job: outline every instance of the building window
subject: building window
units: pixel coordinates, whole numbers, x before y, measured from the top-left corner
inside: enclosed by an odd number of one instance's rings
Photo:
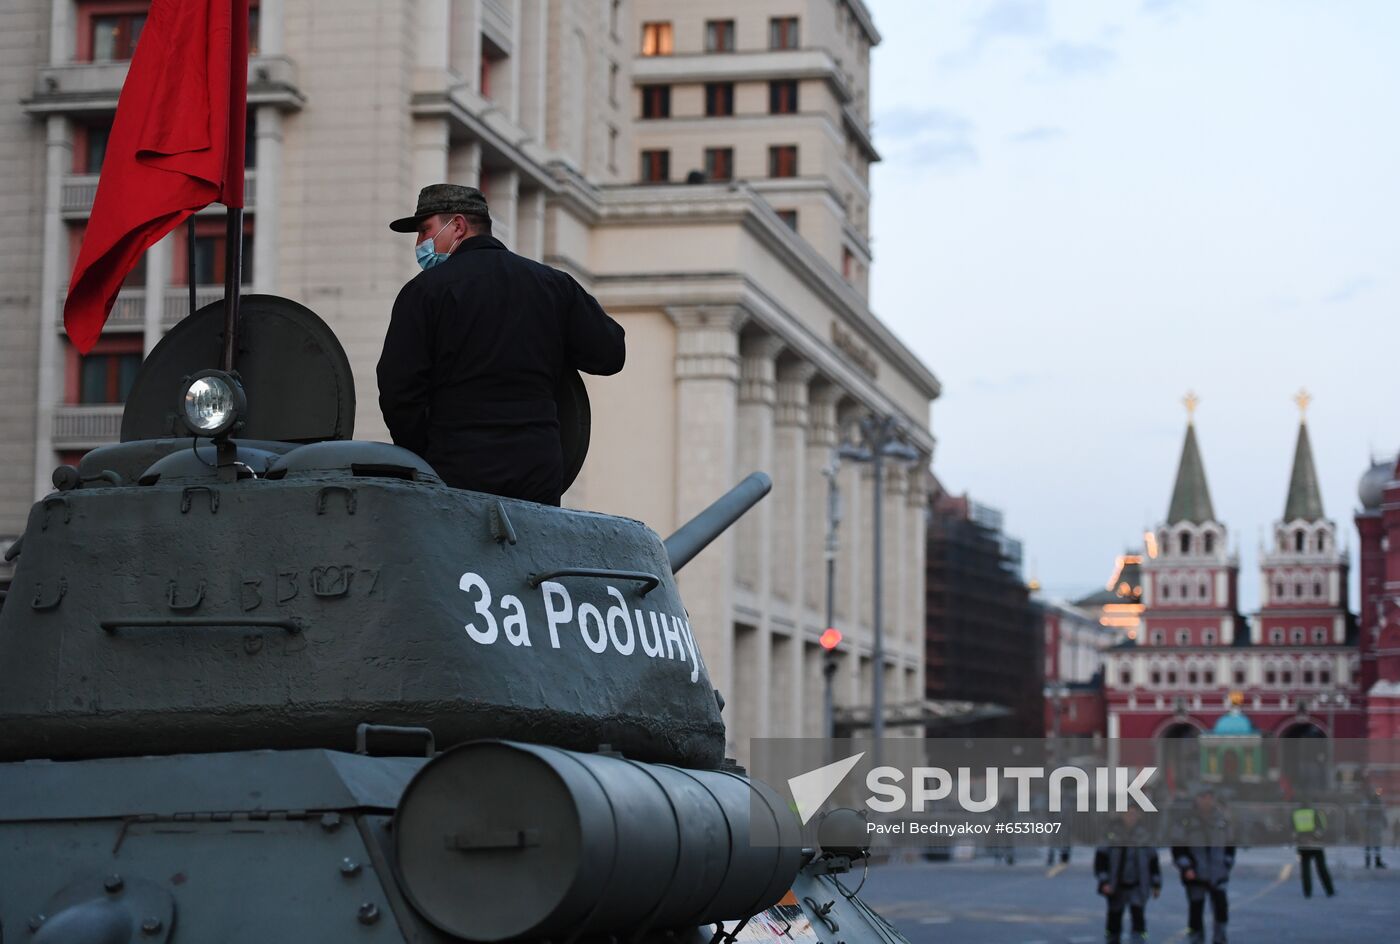
[[[1329,669],[1324,668],[1319,670],[1318,675],[1319,683],[1322,685],[1329,685],[1331,680],[1331,675]]]
[[[1176,634],[1176,643],[1180,646],[1185,646],[1190,644],[1190,633],[1189,629],[1179,629]]]
[[[1130,670],[1125,669],[1120,672],[1120,685],[1125,688],[1131,686],[1132,678]]]
[[[1274,585],[1275,598],[1282,599],[1284,595],[1284,586],[1282,582],[1276,582]]]
[[[671,55],[673,51],[673,30],[670,21],[664,22],[649,22],[643,24],[642,49],[642,56],[654,56]]]
[[[1282,644],[1284,640],[1284,634],[1282,630],[1277,628],[1270,631],[1270,643],[1277,645]]]
[[[1305,685],[1310,686],[1314,684],[1314,672],[1308,668],[1302,671],[1302,683]]]
[[[126,339],[106,339],[90,354],[78,357],[78,381],[77,402],[81,404],[119,404],[125,402],[131,390],[142,361],[139,336]],[[134,351],[127,346],[134,343]]]
[[[1169,670],[1166,675],[1167,685],[1173,687],[1177,685],[1178,679],[1177,672],[1174,670]]]
[[[1196,686],[1199,681],[1198,673],[1194,670],[1187,671],[1187,682],[1188,686]]]
[[[798,18],[794,17],[770,18],[770,49],[779,50],[797,49],[799,45],[798,24]]]
[[[1204,549],[1205,554],[1209,554],[1213,552],[1214,540],[1214,533],[1206,532],[1203,537]]]
[[[1163,599],[1169,599],[1171,596],[1171,589],[1170,584],[1164,583],[1162,584],[1161,591]]]
[[[669,181],[669,150],[643,150],[641,154],[641,176],[643,182],[652,183],[664,183]]]
[[[91,19],[91,37],[92,61],[99,62],[124,61],[132,58],[146,20],[146,12],[95,15]]]
[[[1301,645],[1305,640],[1304,631],[1300,628],[1295,627],[1292,631],[1291,636],[1291,640],[1294,645]]]
[[[734,84],[727,83],[706,83],[705,88],[705,113],[707,117],[717,117],[732,116],[734,112]]]
[[[1314,582],[1313,587],[1313,594],[1315,599],[1321,599],[1323,592],[1321,582]]]
[[[1209,592],[1208,584],[1203,582],[1198,587],[1198,596],[1203,599],[1208,598]]]
[[[797,231],[798,215],[798,211],[794,209],[776,210],[779,219],[791,229]]]
[[[1211,630],[1205,630],[1202,634],[1202,640],[1204,645],[1213,645],[1215,642],[1215,633]]]
[[[647,119],[670,118],[670,108],[671,90],[669,85],[648,85],[641,88],[642,96],[642,118]]]
[[[1293,672],[1289,669],[1285,669],[1281,671],[1280,676],[1281,684],[1285,686],[1290,686],[1293,681]]]
[[[1305,547],[1305,533],[1301,529],[1295,532],[1295,551],[1302,552]]]
[[[796,80],[776,80],[769,83],[769,106],[771,114],[795,114],[798,110],[798,84]]]
[[[843,247],[842,254],[842,277],[849,282],[853,281],[855,269],[855,258],[850,249]]]
[[[1236,668],[1233,673],[1234,684],[1237,686],[1243,686],[1246,681],[1246,672],[1241,668]]]
[[[75,130],[73,173],[78,174],[100,174],[111,130],[111,123],[98,124],[78,124]]]
[[[220,286],[224,284],[226,268],[226,250],[227,242],[224,222],[220,220],[197,220],[196,225],[196,236],[194,248],[194,273],[196,286]],[[188,286],[188,273],[187,242],[183,237],[173,243],[171,285]],[[242,285],[247,286],[253,282],[253,220],[245,220],[241,263]]]
[[[1162,645],[1164,641],[1164,633],[1160,630],[1154,630],[1151,634],[1151,643],[1154,645]]]
[[[769,177],[776,178],[788,178],[797,176],[797,145],[780,145],[769,147]]]
[[[706,22],[706,52],[734,52],[735,26],[734,20],[711,20]]]
[[[609,102],[615,106],[618,102],[617,94],[619,82],[620,68],[618,64],[614,62],[609,66]]]
[[[1208,687],[1214,686],[1215,682],[1215,675],[1213,669],[1207,669],[1203,671],[1203,678],[1204,684]]]
[[[1158,670],[1153,670],[1151,673],[1151,684],[1154,686],[1160,686],[1162,682],[1162,673]]]
[[[1180,552],[1184,555],[1189,554],[1191,542],[1190,535],[1184,532],[1179,535]]]
[[[733,173],[733,148],[706,148],[704,154],[706,176],[711,181],[728,181],[732,179]]]

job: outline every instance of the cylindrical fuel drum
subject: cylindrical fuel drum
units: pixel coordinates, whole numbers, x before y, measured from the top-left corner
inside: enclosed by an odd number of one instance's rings
[[[539,745],[500,741],[477,741],[446,751],[423,768],[405,790],[394,823],[397,874],[408,900],[433,926],[462,939],[487,942],[646,928],[676,928],[743,918],[778,902],[801,867],[797,818],[767,786],[723,770],[693,770],[638,762],[607,754],[586,754]]]

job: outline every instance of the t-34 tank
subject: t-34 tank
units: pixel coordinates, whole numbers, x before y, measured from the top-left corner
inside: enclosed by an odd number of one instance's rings
[[[894,932],[833,879],[853,852],[802,850],[797,819],[784,801],[725,760],[721,706],[676,587],[675,572],[769,490],[767,477],[755,473],[664,542],[640,522],[447,488],[418,456],[389,445],[348,440],[356,407],[349,365],[333,334],[312,312],[281,297],[244,298],[236,376],[211,370],[222,348],[222,303],[180,322],[144,364],[123,417],[122,440],[54,473],[55,491],[33,506],[0,616],[0,940],[54,944],[141,942],[421,942],[624,939],[734,944],[736,940],[889,941]],[[587,450],[587,399],[575,376],[559,393],[562,433],[573,479]]]

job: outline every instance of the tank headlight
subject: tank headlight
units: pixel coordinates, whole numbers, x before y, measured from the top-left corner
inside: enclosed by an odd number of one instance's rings
[[[207,370],[196,373],[186,380],[180,402],[180,414],[190,431],[196,435],[216,437],[227,433],[239,425],[247,411],[246,395],[238,381],[223,371]]]

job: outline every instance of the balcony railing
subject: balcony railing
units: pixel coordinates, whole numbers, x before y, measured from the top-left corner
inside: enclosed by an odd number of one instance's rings
[[[163,307],[163,328],[167,330],[189,314],[189,297],[188,286],[179,286],[166,289]],[[220,285],[196,286],[196,305],[200,308],[223,297],[224,287]],[[251,291],[250,286],[244,285],[243,292]]]
[[[144,326],[144,313],[146,294],[145,288],[126,288],[121,289],[103,330],[141,330]],[[56,325],[61,331],[64,327],[63,308],[66,296],[59,299],[59,308],[56,318]]]
[[[97,189],[99,177],[95,174],[73,174],[65,177],[62,185],[61,200],[61,212],[66,216],[72,218],[81,218],[90,215]],[[256,171],[251,169],[245,172],[245,208],[251,210],[255,208],[256,192]],[[209,207],[209,212],[217,212],[220,208],[216,203]]]
[[[69,62],[41,66],[38,70],[32,95],[21,103],[31,115],[56,114],[86,115],[114,111],[130,62],[115,62]],[[299,110],[305,102],[298,85],[298,71],[294,62],[286,56],[258,56],[249,58],[249,106],[272,105],[287,111]]]
[[[55,449],[87,448],[118,442],[124,406],[120,404],[104,405],[65,405],[57,407],[54,412],[52,441]]]

